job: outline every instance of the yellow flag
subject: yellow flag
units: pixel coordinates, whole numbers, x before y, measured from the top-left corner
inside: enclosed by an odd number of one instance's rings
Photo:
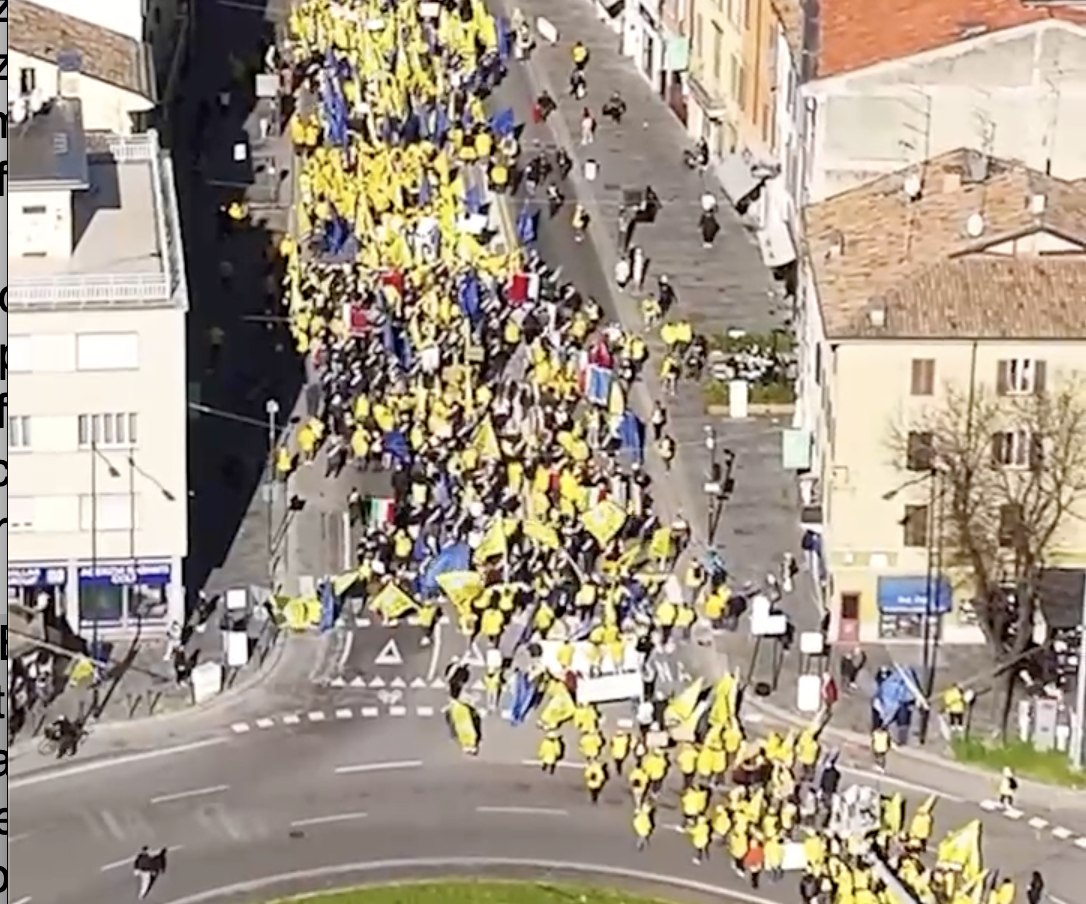
[[[470,704],[459,700],[453,700],[449,706],[449,716],[455,735],[463,750],[468,753],[476,753],[479,739],[477,726],[478,722],[478,714]]]
[[[699,677],[693,681],[670,701],[665,710],[664,716],[665,724],[678,724],[685,723],[693,717],[701,696],[704,685],[704,679]]]
[[[484,582],[482,576],[473,571],[458,571],[454,572],[447,572],[438,576],[436,581],[454,606],[461,607],[469,603],[480,595],[484,588]]]
[[[673,546],[672,534],[670,528],[663,527],[657,529],[654,533],[651,539],[649,549],[651,556],[658,559],[664,559],[671,555]]]
[[[495,429],[489,416],[483,420],[476,431],[472,441],[472,446],[481,460],[500,460],[501,452]]]
[[[964,882],[973,882],[982,871],[981,847],[981,820],[974,819],[961,828],[948,834],[938,845],[936,862],[937,866],[960,870]]]
[[[505,520],[503,516],[497,516],[491,524],[473,554],[473,560],[478,563],[492,558],[504,556],[507,552],[507,541]]]
[[[606,546],[619,532],[625,523],[627,514],[615,503],[609,500],[603,500],[584,514],[583,521],[584,527],[597,541],[602,546]]]
[[[576,710],[575,704],[569,691],[564,685],[556,684],[553,692],[541,711],[540,718],[540,723],[545,730],[554,730],[572,718]]]
[[[737,684],[734,678],[729,675],[725,675],[716,684],[713,691],[713,700],[708,717],[709,724],[718,727],[730,724],[736,715],[735,708]]]
[[[93,677],[95,670],[93,662],[89,658],[83,657],[78,657],[69,669],[68,676],[70,684],[77,685]]]
[[[374,611],[380,613],[387,619],[398,619],[418,606],[412,598],[393,582],[389,582],[382,588],[370,603],[370,608]]]
[[[552,527],[537,520],[529,520],[524,522],[524,532],[526,536],[543,546],[553,550],[558,550],[561,544],[557,531]]]

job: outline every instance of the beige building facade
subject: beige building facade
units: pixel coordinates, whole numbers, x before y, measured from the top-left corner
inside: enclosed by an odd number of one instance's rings
[[[911,444],[923,445],[923,424],[955,392],[964,397],[1029,397],[1086,376],[1086,213],[1086,185],[1054,179],[1018,163],[957,150],[808,206],[804,213],[807,240],[802,270],[806,300],[798,322],[800,365],[796,427],[810,445],[812,466],[802,482],[825,579],[824,594],[840,641],[916,641],[924,634],[925,617],[946,643],[981,643],[969,575],[952,566],[952,551],[942,549],[943,486]],[[1086,514],[1069,514],[1050,547],[1050,566],[1086,567]],[[1016,430],[992,435],[992,463],[1009,469],[1032,468],[1033,440]]]
[[[9,602],[40,611],[50,609],[82,633],[156,632],[185,615],[183,564],[188,551],[187,431],[185,333],[188,297],[172,165],[153,132],[135,137],[86,135],[78,99],[58,98],[17,127],[10,142],[11,235],[22,237],[10,250],[8,363],[13,387],[9,426]]]

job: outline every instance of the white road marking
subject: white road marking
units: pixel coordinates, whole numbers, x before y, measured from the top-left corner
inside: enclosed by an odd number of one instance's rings
[[[407,708],[403,705],[389,706],[389,715],[395,717],[402,717],[407,715]]]
[[[320,722],[324,721],[326,717],[324,711],[312,711],[307,714],[307,717],[310,722]]]
[[[291,821],[290,826],[296,828],[318,825],[351,821],[358,820],[366,818],[367,814],[362,812],[356,812],[313,817]]]
[[[406,681],[402,677],[398,676],[390,680],[389,687],[392,688],[399,689],[403,689],[407,687]]]
[[[14,904],[29,904],[33,899],[29,896],[25,896],[22,898],[17,900]]]
[[[439,620],[432,633],[431,654],[426,677],[427,682],[433,682],[436,677],[440,664],[440,660],[442,649],[443,623]]]
[[[282,717],[282,722],[287,725],[298,725],[301,721],[300,715],[292,713],[291,714],[287,714]]]
[[[1061,826],[1056,826],[1051,831],[1052,835],[1058,839],[1062,840],[1066,840],[1072,837],[1074,834],[1071,830]]]
[[[33,833],[22,833],[10,837],[8,842],[10,846],[28,838]]]
[[[9,783],[9,790],[22,787],[27,787],[82,775],[118,766],[171,756],[229,743],[229,738],[214,738],[179,746],[133,754],[84,764],[56,771],[14,780]]]
[[[963,802],[964,798],[953,795],[933,787],[896,778],[891,775],[844,766],[839,766],[839,770],[843,773],[862,777],[876,784],[882,783],[917,791],[931,795],[936,795],[947,800],[958,802]]]
[[[222,792],[228,790],[229,785],[217,785],[208,787],[163,795],[151,798],[150,803],[157,804],[195,797],[200,796],[205,796]]]
[[[404,661],[395,638],[390,638],[378,654],[373,663],[378,666],[397,666],[402,665]]]
[[[629,730],[635,728],[635,721],[630,718],[623,717],[616,720],[616,727],[623,730]]]
[[[364,706],[361,710],[361,714],[363,718],[374,718],[380,716],[380,711],[378,707],[374,706]]]
[[[585,764],[562,760],[556,764],[558,768],[573,769],[583,769]],[[540,760],[529,759],[522,761],[522,765],[541,768],[543,764]]]
[[[255,723],[258,729],[266,729],[274,727],[275,723],[274,719],[268,718],[258,718]]]
[[[356,676],[350,681],[350,686],[354,688],[364,688],[366,685],[365,680],[360,676]]]
[[[130,856],[123,859],[106,864],[100,867],[100,872],[103,873],[131,865],[134,861],[134,856]],[[183,845],[174,845],[167,848],[167,853],[174,853],[183,849]],[[29,898],[25,898],[24,901],[29,901]]]
[[[1078,837],[1073,843],[1077,846],[1081,848],[1086,849],[1086,837]]]
[[[526,815],[569,816],[568,811],[563,809],[527,807],[503,806],[477,806],[475,812],[485,814]]]
[[[413,689],[427,689],[427,684],[426,679],[419,677],[415,677],[410,683],[410,687]]]
[[[425,718],[434,716],[434,707],[430,706],[418,706],[416,709],[416,715]]]
[[[372,619],[365,617],[361,617],[356,620],[356,627],[363,629],[368,628],[372,626]]]
[[[1038,817],[1032,817],[1028,823],[1029,827],[1038,830],[1043,829],[1050,824],[1048,820]],[[1055,830],[1053,830],[1054,834]]]
[[[999,802],[991,799],[986,799],[979,802],[979,806],[983,809],[989,812],[994,812],[1002,809],[1003,805]]]
[[[353,711],[348,708],[343,708],[341,709],[337,709],[335,713],[335,717],[340,720],[348,720],[353,718]]]
[[[235,733],[240,734],[249,732],[252,728],[248,723],[240,722],[231,725],[231,730]]]
[[[1005,807],[1003,812],[1006,817],[1011,820],[1016,820],[1021,819],[1024,815],[1023,811],[1017,809],[1012,807]]]
[[[338,767],[334,770],[336,774],[351,774],[384,771],[404,770],[418,768],[423,765],[422,761],[414,760],[392,761],[360,764]]]

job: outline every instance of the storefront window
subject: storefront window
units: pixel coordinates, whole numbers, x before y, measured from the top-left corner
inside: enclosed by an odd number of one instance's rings
[[[79,601],[80,605],[80,617],[82,622],[96,622],[100,624],[120,624],[124,621],[126,588],[120,585],[83,583],[80,587]]]
[[[168,611],[168,587],[161,585],[141,585],[130,587],[130,597],[128,610],[130,619],[139,619],[145,622],[160,622],[166,619]]]
[[[922,640],[925,636],[924,622],[926,618],[925,614],[905,613],[890,613],[880,612],[878,625],[880,638],[891,640]],[[927,636],[931,638],[937,638],[941,635],[942,619],[938,616],[930,616],[931,631]]]
[[[32,610],[37,613],[43,613],[49,610],[55,615],[63,615],[66,610],[66,603],[67,599],[66,588],[62,585],[56,586],[8,587],[8,604]]]

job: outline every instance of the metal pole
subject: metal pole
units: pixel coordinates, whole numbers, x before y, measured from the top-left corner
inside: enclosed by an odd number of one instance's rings
[[[135,484],[136,468],[134,457],[134,453],[130,452],[128,458],[129,485],[128,487],[130,507],[129,550],[133,568],[135,568],[136,560],[136,532],[137,510]]]
[[[97,539],[97,469],[98,449],[92,423],[91,448],[91,467],[90,486],[91,508],[91,587],[97,579],[97,562],[98,558]],[[92,634],[91,651],[92,659],[94,661],[97,653],[98,633],[98,617],[92,620]]]
[[[1086,732],[1084,732],[1084,719],[1086,719],[1086,576],[1084,581],[1080,629],[1077,675],[1075,720],[1072,726],[1072,738],[1070,756],[1072,764],[1076,769],[1081,769],[1083,765],[1084,753],[1084,742],[1086,742]]]
[[[265,408],[268,418],[268,467],[266,484],[267,546],[267,564],[270,587],[275,590],[274,571],[274,536],[275,532],[274,517],[274,497],[278,490],[276,474],[276,457],[275,453],[277,441],[277,416],[279,409],[278,403],[273,399],[268,399]]]
[[[926,516],[927,538],[927,553],[924,612],[922,627],[922,682],[925,689],[932,686],[931,640],[932,598],[934,590],[934,548],[937,525],[935,512],[936,504],[936,473],[933,469],[929,474],[929,496]],[[930,714],[931,702],[929,698],[920,711],[918,734],[920,745],[926,744]]]

